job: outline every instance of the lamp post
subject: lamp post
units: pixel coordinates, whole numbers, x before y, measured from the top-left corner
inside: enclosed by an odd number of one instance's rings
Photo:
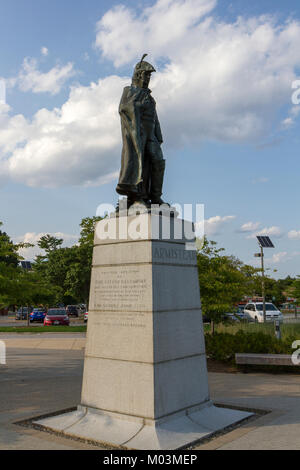
[[[263,314],[264,322],[266,322],[266,309],[265,288],[265,276],[264,257],[264,253],[263,248],[274,248],[273,244],[268,236],[257,236],[257,238],[259,245],[260,249],[260,253],[257,253],[253,256],[258,257],[262,258],[261,259],[262,284],[262,288],[263,308]]]

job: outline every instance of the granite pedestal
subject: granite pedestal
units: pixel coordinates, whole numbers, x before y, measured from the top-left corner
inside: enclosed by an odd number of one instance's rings
[[[81,403],[77,411],[37,421],[43,426],[71,435],[132,449],[178,449],[245,418],[251,414],[244,412],[215,407],[210,400],[209,393],[197,266],[196,252],[190,245],[194,238],[191,224],[180,219],[155,215],[143,214],[139,216],[112,218],[99,222],[95,235],[88,324]]]

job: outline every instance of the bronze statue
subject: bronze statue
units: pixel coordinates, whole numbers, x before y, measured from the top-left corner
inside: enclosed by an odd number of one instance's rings
[[[125,86],[119,107],[119,111],[121,118],[121,124],[123,145],[122,154],[121,168],[119,180],[116,190],[118,194],[127,196],[127,203],[128,207],[137,202],[148,207],[152,204],[165,204],[161,198],[165,167],[165,162],[161,148],[163,140],[159,122],[156,111],[156,105],[155,101],[151,95],[151,91],[148,87],[151,77],[151,73],[155,72],[155,68],[150,64],[143,60],[147,54],[144,54],[141,61],[135,67],[131,86]]]

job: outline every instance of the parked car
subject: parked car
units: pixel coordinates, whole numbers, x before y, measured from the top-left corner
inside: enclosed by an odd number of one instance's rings
[[[32,311],[32,308],[24,307],[23,308],[19,308],[17,312],[16,311],[15,319],[18,320],[26,320],[28,316]]]
[[[79,315],[78,309],[77,306],[73,305],[68,305],[66,308],[66,312],[68,316],[73,316],[78,317]]]
[[[46,311],[46,310],[39,308],[34,308],[32,312],[30,314],[30,323],[36,322],[40,322],[43,323],[47,312]]]
[[[235,315],[240,319],[238,320],[245,321],[249,321],[249,317],[248,316],[244,311],[245,306],[243,305],[239,305],[236,310]]]
[[[250,320],[260,323],[264,323],[263,306],[263,302],[250,302],[245,307],[244,312]],[[278,320],[282,322],[283,320],[283,315],[277,308],[273,303],[266,302],[266,321],[273,321]]]
[[[84,322],[85,324],[88,320],[88,313],[87,311],[84,315]]]
[[[239,311],[234,314],[239,318],[240,321],[249,321],[249,318],[247,314],[243,311],[244,312]]]
[[[238,322],[240,322],[240,320],[237,315],[238,314],[232,313],[226,313],[222,315],[222,319],[225,321]]]
[[[62,325],[69,326],[70,321],[65,309],[59,308],[51,308],[53,309],[48,309],[47,315],[45,316],[44,321],[44,326],[55,325]]]
[[[205,315],[202,314],[202,317],[203,323],[211,323],[211,318],[209,316]]]

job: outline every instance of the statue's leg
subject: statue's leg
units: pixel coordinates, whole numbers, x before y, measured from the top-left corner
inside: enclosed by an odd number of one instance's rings
[[[136,203],[143,205],[147,205],[147,201],[149,198],[149,164],[147,156],[146,148],[146,144],[147,140],[146,135],[141,135],[142,143],[141,141],[142,149],[142,181],[136,187],[136,192],[128,192],[127,197],[127,201],[128,209],[132,205]]]
[[[165,169],[165,162],[162,151],[160,145],[157,141],[150,141],[147,147],[148,152],[150,156],[151,164],[151,178],[150,191],[151,203],[160,205],[165,203],[161,198],[163,191],[163,185]]]

